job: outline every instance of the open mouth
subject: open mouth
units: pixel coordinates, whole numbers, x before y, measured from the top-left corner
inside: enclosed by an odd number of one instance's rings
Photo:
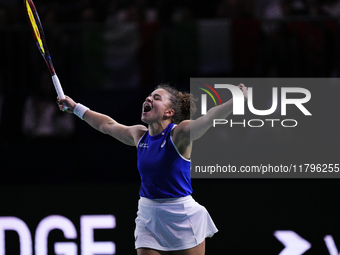
[[[145,113],[151,111],[151,106],[149,104],[145,103],[143,107],[143,112]]]

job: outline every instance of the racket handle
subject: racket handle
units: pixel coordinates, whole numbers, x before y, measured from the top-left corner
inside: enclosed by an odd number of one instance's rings
[[[52,77],[52,80],[56,91],[59,98],[61,99],[65,99],[65,96],[59,80],[56,74],[55,73]]]
[[[53,75],[52,76],[52,80],[56,91],[59,98],[61,99],[65,99],[65,96],[59,80],[57,75],[55,74]],[[63,111],[66,111],[68,108],[69,107],[63,106]]]

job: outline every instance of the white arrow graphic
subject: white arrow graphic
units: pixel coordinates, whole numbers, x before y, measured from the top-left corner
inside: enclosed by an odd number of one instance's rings
[[[274,236],[286,247],[278,254],[281,255],[301,255],[307,251],[311,246],[311,244],[293,231],[287,231],[275,231]]]

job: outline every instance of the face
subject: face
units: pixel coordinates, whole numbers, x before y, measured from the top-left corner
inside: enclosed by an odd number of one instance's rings
[[[142,109],[142,113],[141,120],[146,123],[150,124],[153,122],[159,122],[165,118],[170,117],[173,115],[173,110],[169,107],[171,103],[170,102],[170,95],[166,90],[162,89],[157,89],[154,91],[148,96],[143,104]]]

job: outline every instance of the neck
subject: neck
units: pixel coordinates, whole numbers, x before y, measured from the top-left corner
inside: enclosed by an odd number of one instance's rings
[[[159,134],[172,122],[169,120],[161,122],[160,122],[149,124],[148,128],[149,132],[149,135],[154,136]]]

